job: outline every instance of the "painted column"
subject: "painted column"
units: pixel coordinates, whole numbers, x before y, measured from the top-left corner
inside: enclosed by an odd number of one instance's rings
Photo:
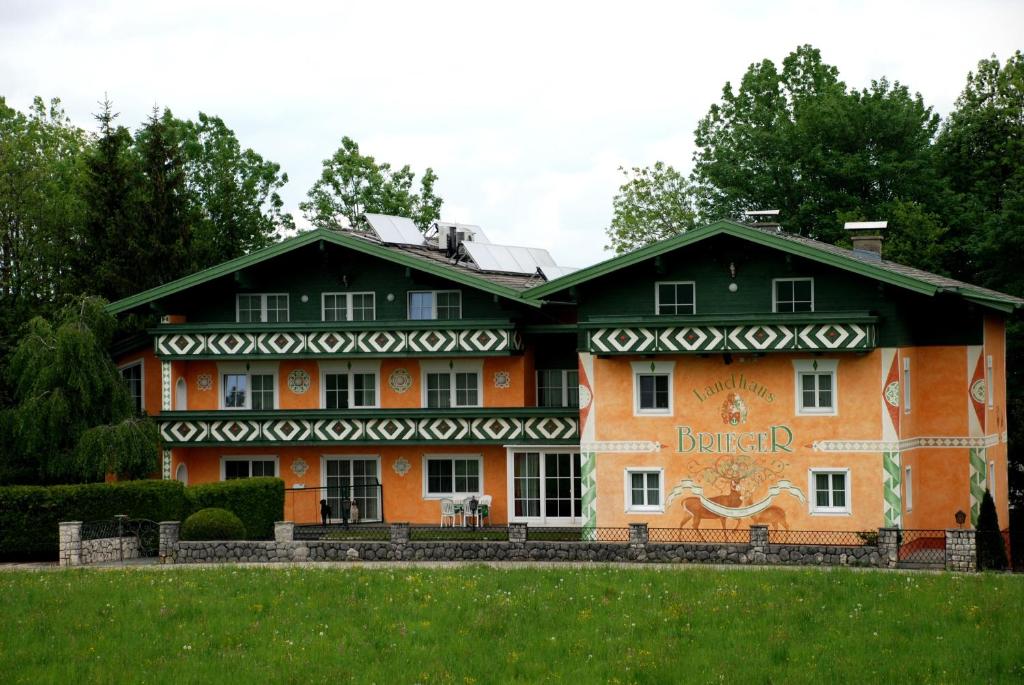
[[[984,346],[968,346],[967,351],[967,405],[969,433],[970,438],[985,438],[985,403],[987,399],[986,377],[984,363]],[[972,447],[968,451],[970,521],[972,526],[976,526],[984,493],[987,487],[986,449],[982,447]]]
[[[583,523],[582,540],[592,540],[596,538],[597,518],[596,464],[597,452],[581,449],[581,504]],[[579,382],[580,436],[581,446],[595,442],[594,407],[596,400],[592,391],[594,362],[594,357],[589,353],[580,352],[579,357]]]
[[[881,395],[882,431],[882,442],[890,448],[882,453],[883,483],[883,525],[887,528],[897,528],[902,526],[902,473],[901,454],[899,450],[901,409],[900,404],[901,395],[899,357],[895,348],[882,348],[881,353],[882,390]]]
[[[970,505],[970,520],[972,527],[976,527],[980,511],[980,505],[987,487],[986,448],[969,448],[969,483]]]
[[[170,361],[161,361],[161,412],[172,410],[172,388],[171,384],[172,372],[172,366]],[[169,448],[162,451],[162,466],[161,471],[163,480],[170,480],[172,477],[172,452]]]
[[[901,480],[902,471],[900,451],[883,452],[883,498],[884,528],[897,528],[902,526],[902,509]]]

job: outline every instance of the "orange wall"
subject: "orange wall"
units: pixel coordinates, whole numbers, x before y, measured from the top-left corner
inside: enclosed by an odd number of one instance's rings
[[[904,380],[903,359],[911,359],[911,410],[908,414],[901,395],[901,418],[900,431],[903,438],[926,436],[967,436],[969,431],[967,410],[968,406],[967,387],[969,382],[967,366],[967,351],[965,347],[917,347],[913,348],[900,348],[900,367],[901,391]]]
[[[995,462],[996,480],[994,487],[994,497],[1001,527],[1007,528],[1009,524],[1008,487],[1008,456],[1007,443],[1001,438],[1007,430],[1006,419],[1006,392],[1007,364],[1005,342],[1005,321],[1000,317],[989,316],[985,318],[984,331],[984,346],[983,355],[991,355],[993,359],[992,385],[994,402],[991,407],[986,404],[986,434],[999,434],[1000,443],[986,450],[986,460]]]
[[[144,408],[148,414],[155,415],[160,412],[161,404],[161,363],[154,355],[152,348],[150,347],[119,356],[114,361],[117,367],[129,364],[141,359],[143,363],[143,384]]]

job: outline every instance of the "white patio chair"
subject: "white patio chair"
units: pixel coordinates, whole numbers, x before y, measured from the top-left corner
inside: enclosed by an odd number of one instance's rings
[[[478,501],[478,507],[475,513],[471,511],[470,504],[472,497],[468,497],[463,500],[462,507],[463,522],[462,523],[464,528],[467,524],[469,519],[474,519],[475,525],[480,525],[480,519],[479,498]]]
[[[482,513],[485,506],[487,508],[487,512],[486,517],[489,522],[492,503],[492,495],[480,495],[478,513],[481,518],[483,515]]]
[[[451,499],[446,498],[441,500],[441,526],[444,527],[448,522],[453,528],[455,525],[456,514],[455,507],[455,502]]]

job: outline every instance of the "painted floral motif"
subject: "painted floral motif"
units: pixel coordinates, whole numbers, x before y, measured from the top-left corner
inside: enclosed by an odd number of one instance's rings
[[[976,403],[983,404],[986,400],[986,391],[987,391],[985,379],[982,378],[975,381],[970,388],[970,394],[972,398]]]
[[[411,470],[411,463],[403,457],[399,457],[393,465],[393,469],[398,476],[403,477]]]
[[[390,374],[388,382],[391,389],[397,393],[402,394],[408,391],[412,386],[413,380],[411,375],[406,368],[397,368]]]
[[[199,374],[196,379],[197,389],[204,392],[210,391],[212,388],[212,375],[205,373],[203,374]]]
[[[294,474],[300,478],[302,478],[308,471],[309,467],[307,462],[300,457],[294,460],[291,465],[291,469]]]
[[[885,400],[891,407],[899,407],[899,397],[900,393],[898,381],[892,381],[885,386],[884,393]]]
[[[295,394],[304,394],[309,390],[311,381],[310,376],[304,369],[295,369],[289,374],[287,382],[289,390]]]
[[[499,389],[507,389],[511,387],[511,377],[509,372],[505,371],[498,371],[494,373],[494,386]]]
[[[721,409],[721,416],[724,424],[734,425],[738,425],[747,421],[748,409],[745,403],[737,393],[729,393]]]
[[[592,400],[592,395],[588,387],[584,385],[579,385],[578,395],[579,403],[579,408],[582,409],[589,407]]]

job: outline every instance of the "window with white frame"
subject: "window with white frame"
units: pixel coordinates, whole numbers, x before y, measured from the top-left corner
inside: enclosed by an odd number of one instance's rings
[[[537,369],[537,407],[579,407],[579,382],[577,369]]]
[[[482,460],[480,456],[449,455],[425,455],[424,460],[424,497],[429,498],[479,496],[482,492]]]
[[[814,360],[794,360],[795,379],[796,413],[800,415],[837,415],[837,360],[812,359]]]
[[[812,514],[850,514],[850,486],[849,469],[811,469],[809,488],[811,495],[810,508]]]
[[[261,477],[277,477],[277,459],[272,457],[223,457],[222,462],[222,480],[228,480]]]
[[[996,470],[994,461],[990,461],[988,465],[988,471],[987,488],[994,501],[996,496]]]
[[[987,355],[986,360],[986,384],[988,405],[990,408],[994,406],[994,395],[993,372],[993,355]]]
[[[139,360],[119,367],[119,371],[127,386],[128,391],[134,406],[137,413],[141,414],[144,409],[144,401],[143,360]]]
[[[461,319],[461,291],[455,290],[438,290],[434,291],[408,291],[408,320],[452,320]]]
[[[340,363],[321,364],[321,406],[326,409],[372,408],[378,406],[379,387],[379,362],[348,362]]]
[[[252,293],[252,294],[236,294],[236,320],[241,323],[272,323],[289,321],[289,294],[282,294]]]
[[[626,504],[625,511],[630,512],[664,512],[662,488],[662,469],[635,469],[631,468],[625,470],[625,492]]]
[[[903,357],[903,394],[904,410],[908,415],[911,411],[911,359],[908,357]]]
[[[322,320],[326,322],[337,321],[375,321],[375,294],[371,292],[355,292],[351,293],[322,293]]]
[[[678,282],[655,282],[655,307],[657,315],[687,315],[696,313],[695,294],[695,283],[691,281],[682,281]]]
[[[672,375],[674,367],[674,362],[632,362],[633,377],[634,415],[671,415],[673,403],[672,398]]]
[[[905,508],[907,512],[911,512],[913,508],[913,490],[912,467],[908,466],[905,469],[904,489],[905,495]]]
[[[472,407],[482,406],[482,362],[423,362],[421,366],[423,374],[422,381],[423,394],[422,399],[423,406],[429,408]]]
[[[221,383],[220,409],[230,409],[273,410],[277,405],[277,367],[273,364],[239,364],[222,364],[218,365]]]
[[[814,311],[814,285],[813,278],[781,278],[773,280],[773,311],[778,313],[809,312]]]

